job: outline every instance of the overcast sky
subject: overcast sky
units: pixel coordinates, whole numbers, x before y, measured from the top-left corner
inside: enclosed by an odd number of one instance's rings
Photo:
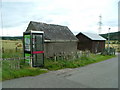
[[[2,31],[1,35],[6,36],[22,36],[23,33],[26,29],[30,21],[44,22],[45,23],[62,25],[70,27],[69,28],[75,35],[80,32],[85,32],[98,33],[99,24],[98,24],[100,14],[102,17],[102,26],[101,33],[107,33],[109,27],[111,28],[110,32],[114,32],[118,31],[118,1],[120,0],[0,0],[1,1],[0,4],[2,4],[0,10],[2,14],[0,23],[1,27],[0,30],[2,30]]]

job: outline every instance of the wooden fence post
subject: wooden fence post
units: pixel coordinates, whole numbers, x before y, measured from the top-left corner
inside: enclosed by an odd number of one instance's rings
[[[2,53],[4,53],[4,47],[2,47]]]
[[[16,46],[16,51],[17,53],[18,49]]]
[[[56,63],[56,53],[54,53],[54,60]]]

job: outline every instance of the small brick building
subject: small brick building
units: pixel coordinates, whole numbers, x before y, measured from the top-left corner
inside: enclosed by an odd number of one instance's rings
[[[84,32],[80,32],[80,33],[75,36],[79,39],[79,41],[77,47],[78,50],[84,50],[82,51],[87,50],[88,50],[93,53],[97,53],[102,51],[105,47],[105,41],[106,39],[97,34],[90,33]]]

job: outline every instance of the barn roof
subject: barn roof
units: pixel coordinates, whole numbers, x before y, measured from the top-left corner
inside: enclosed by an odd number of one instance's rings
[[[81,33],[92,40],[107,40],[101,36],[97,34],[85,32],[79,32]],[[79,35],[79,34],[78,33],[78,35]]]
[[[39,31],[44,31],[44,36],[46,40],[70,40],[77,41],[78,40],[70,30],[67,26],[56,25],[54,24],[49,24],[38,22],[31,21],[28,26],[28,27],[26,31],[28,31],[32,29],[32,30]]]

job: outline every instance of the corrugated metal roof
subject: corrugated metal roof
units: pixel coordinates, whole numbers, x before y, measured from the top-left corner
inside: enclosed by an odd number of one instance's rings
[[[97,34],[85,32],[79,32],[83,34],[92,40],[107,40],[101,36]]]
[[[67,26],[56,25],[54,24],[49,24],[38,22],[31,21],[29,25],[32,24],[33,25],[32,29],[34,29],[36,31],[44,31],[44,35],[45,39],[50,40],[76,40],[77,41],[78,40],[70,30]],[[28,27],[26,31],[29,31],[31,29],[29,28]]]

